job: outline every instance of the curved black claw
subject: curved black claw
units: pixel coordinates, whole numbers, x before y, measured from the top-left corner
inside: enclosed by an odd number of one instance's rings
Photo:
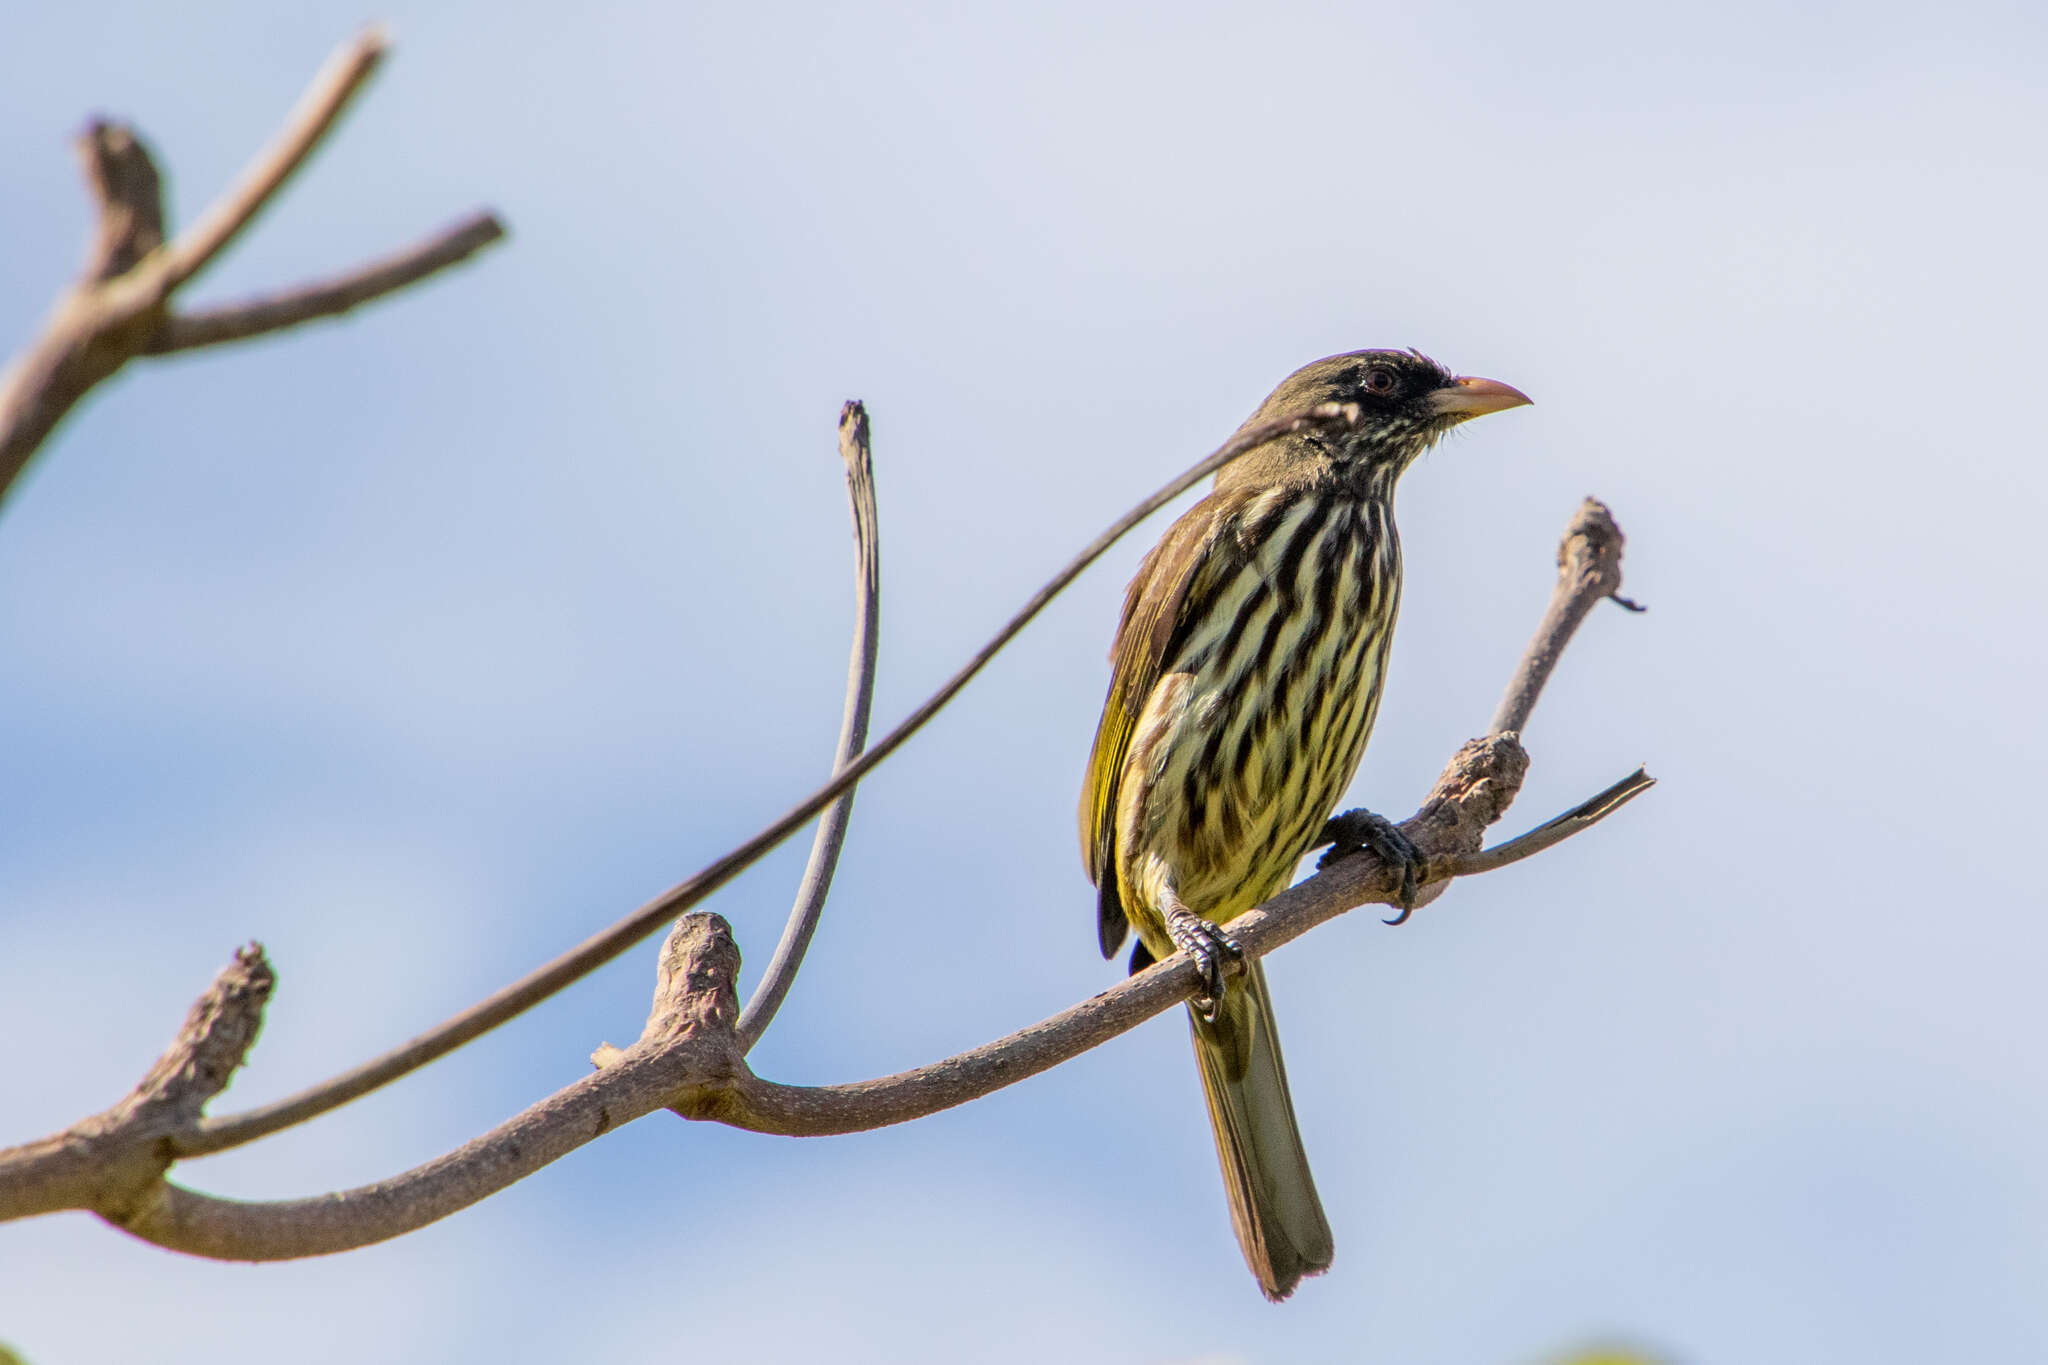
[[[1204,994],[1189,1003],[1204,1020],[1214,1023],[1224,989],[1224,958],[1240,958],[1243,950],[1220,927],[1184,909],[1171,912],[1166,917],[1167,929],[1176,947],[1193,955],[1202,977]]]
[[[1319,870],[1339,858],[1359,849],[1369,850],[1396,872],[1400,881],[1395,902],[1401,913],[1383,923],[1399,926],[1409,918],[1420,890],[1425,859],[1399,827],[1389,820],[1361,807],[1331,817],[1319,835],[1317,847],[1326,842],[1333,845],[1318,861]]]

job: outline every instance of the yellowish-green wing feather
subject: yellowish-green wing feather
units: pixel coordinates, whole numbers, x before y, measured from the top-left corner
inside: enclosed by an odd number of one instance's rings
[[[1127,921],[1116,880],[1115,823],[1124,763],[1135,726],[1155,685],[1193,584],[1200,575],[1225,506],[1240,500],[1212,493],[1178,519],[1146,557],[1127,590],[1122,616],[1111,650],[1112,674],[1085,776],[1079,813],[1082,854],[1090,879],[1099,887],[1099,929],[1104,956],[1111,956],[1124,939]]]

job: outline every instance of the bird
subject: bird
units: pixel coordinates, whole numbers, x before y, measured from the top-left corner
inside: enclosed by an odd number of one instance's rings
[[[1337,403],[1357,409],[1348,429],[1325,424],[1276,438],[1222,467],[1210,492],[1174,522],[1145,557],[1128,587],[1110,654],[1112,673],[1084,779],[1079,817],[1083,862],[1097,893],[1099,944],[1108,959],[1135,929],[1131,972],[1187,949],[1200,967],[1204,989],[1187,1012],[1235,1233],[1248,1266],[1268,1300],[1278,1302],[1332,1263],[1334,1248],[1294,1115],[1263,964],[1254,960],[1226,978],[1225,962],[1242,956],[1221,926],[1276,893],[1312,847],[1371,848],[1397,870],[1404,909],[1413,902],[1419,857],[1396,826],[1364,809],[1329,818],[1359,765],[1378,709],[1403,578],[1392,504],[1397,478],[1456,425],[1532,401],[1501,381],[1457,375],[1415,350],[1373,349],[1330,356],[1298,369],[1268,396],[1239,432]]]

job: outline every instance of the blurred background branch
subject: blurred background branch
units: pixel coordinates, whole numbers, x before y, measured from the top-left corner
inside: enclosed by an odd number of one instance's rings
[[[415,283],[459,262],[505,235],[496,216],[480,212],[398,255],[323,281],[239,304],[174,314],[171,304],[180,289],[209,265],[271,201],[325,139],[384,57],[387,45],[381,31],[371,28],[335,51],[272,142],[185,232],[166,243],[161,176],[141,138],[126,125],[95,119],[80,137],[80,154],[97,209],[95,232],[81,277],[59,300],[40,332],[0,375],[0,503],[59,422],[93,389],[139,355],[157,355],[261,335],[342,312]]]

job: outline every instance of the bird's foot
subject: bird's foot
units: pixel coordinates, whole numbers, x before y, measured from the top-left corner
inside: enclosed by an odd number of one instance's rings
[[[1393,822],[1362,807],[1329,818],[1314,846],[1333,845],[1318,861],[1319,870],[1337,859],[1362,848],[1370,851],[1397,873],[1398,883],[1395,902],[1401,913],[1384,923],[1395,926],[1405,922],[1412,912],[1424,878],[1426,858]]]
[[[1242,957],[1242,949],[1220,927],[1177,905],[1166,914],[1166,928],[1176,948],[1190,952],[1194,957],[1203,982],[1204,994],[1189,1003],[1205,1021],[1214,1023],[1224,991],[1224,967],[1226,958],[1237,959]]]

